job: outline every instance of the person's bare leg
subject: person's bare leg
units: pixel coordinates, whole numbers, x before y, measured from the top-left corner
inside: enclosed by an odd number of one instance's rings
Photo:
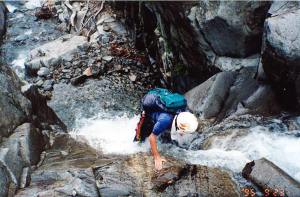
[[[149,135],[149,140],[151,148],[151,151],[154,159],[155,165],[155,169],[157,170],[161,170],[162,168],[163,162],[166,162],[166,160],[160,156],[160,155],[157,148],[157,139],[156,134],[155,136],[152,132],[150,136]]]

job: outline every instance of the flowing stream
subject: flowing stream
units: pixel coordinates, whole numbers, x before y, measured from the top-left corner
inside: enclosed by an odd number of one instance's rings
[[[298,181],[300,181],[300,159],[299,155],[300,147],[300,138],[287,132],[278,132],[275,130],[271,130],[266,126],[256,126],[251,128],[248,134],[235,138],[231,135],[213,140],[210,150],[188,150],[180,148],[172,144],[160,144],[158,145],[161,152],[184,160],[192,164],[198,164],[207,165],[211,167],[220,167],[235,173],[240,173],[247,162],[265,157],[273,162]],[[132,154],[138,152],[150,151],[149,143],[140,144],[132,142],[135,133],[134,129],[138,120],[138,116],[130,117],[125,116],[121,117],[102,118],[100,117],[88,120],[84,119],[80,120],[77,129],[70,133],[74,138],[83,137],[94,147],[99,150],[102,150],[104,154]]]

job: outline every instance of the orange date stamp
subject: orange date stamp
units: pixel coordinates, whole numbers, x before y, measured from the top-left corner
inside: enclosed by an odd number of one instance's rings
[[[285,196],[285,192],[284,189],[280,188],[275,188],[271,189],[265,189],[261,192],[259,196],[261,196],[261,195],[265,197],[283,197]],[[258,196],[256,190],[250,187],[246,187],[241,189],[241,193],[243,197],[254,197]]]

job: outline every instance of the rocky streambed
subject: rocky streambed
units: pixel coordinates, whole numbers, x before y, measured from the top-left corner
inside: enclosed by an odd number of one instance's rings
[[[281,9],[290,9],[289,4],[254,3],[213,3],[187,4],[173,3],[167,13],[164,3],[122,3],[51,1],[29,1],[24,2],[7,2],[7,32],[1,48],[2,58],[1,72],[0,133],[0,187],[0,196],[200,196],[223,196],[266,195],[266,191],[291,196],[300,195],[300,162],[297,155],[300,150],[300,122],[297,113],[286,112],[274,85],[265,80],[258,52],[261,43],[255,44],[247,41],[257,41],[263,33],[262,23],[250,23],[253,19],[247,14],[255,13],[260,21],[265,20],[267,12],[277,13]],[[139,111],[139,100],[148,87],[169,85],[169,87],[186,93],[189,109],[199,116],[199,132],[170,141],[168,133],[159,140],[159,149],[168,161],[161,172],[155,172],[148,144],[136,144],[132,142]],[[225,50],[221,39],[232,32],[239,38]],[[168,22],[175,13],[180,15],[178,29]],[[219,43],[212,39],[220,33],[215,28],[221,26],[229,31],[222,32]],[[205,11],[213,13],[214,18],[210,21],[206,18]],[[231,11],[232,20],[225,12],[215,12],[219,9]],[[251,28],[251,33],[237,30],[246,26]],[[186,52],[191,46],[196,47],[195,42],[201,47]],[[187,38],[194,34],[195,44]],[[195,34],[195,27],[199,28],[201,34]],[[190,10],[185,16],[182,8]],[[170,44],[168,38],[175,38],[174,42]],[[149,19],[148,29],[144,19]],[[194,26],[197,19],[201,26]],[[238,17],[238,22],[229,22]],[[268,44],[263,50],[268,53]],[[201,78],[195,76],[202,72]],[[240,8],[242,14],[236,14]],[[274,41],[268,36],[268,42]],[[138,4],[140,9],[135,13]],[[197,63],[204,66],[197,67]]]

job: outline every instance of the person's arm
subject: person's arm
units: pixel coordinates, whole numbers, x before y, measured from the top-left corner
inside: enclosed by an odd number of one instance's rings
[[[156,143],[157,139],[155,138],[157,138],[155,134],[151,133],[150,137],[149,135],[149,140],[151,148],[151,151],[154,159],[155,165],[155,169],[157,170],[161,170],[162,168],[163,161],[164,162],[166,162],[166,160],[160,156],[160,155],[157,148],[157,141]]]

